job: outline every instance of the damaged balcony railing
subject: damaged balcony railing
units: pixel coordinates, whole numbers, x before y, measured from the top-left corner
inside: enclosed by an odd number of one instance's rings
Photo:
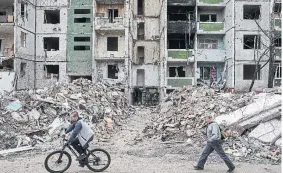
[[[224,23],[222,22],[198,22],[197,26],[198,30],[198,33],[205,33],[214,34],[212,33],[219,34],[224,34],[225,32]]]
[[[194,51],[193,50],[177,49],[171,49],[169,50],[168,51],[168,61],[187,61],[192,62],[194,61],[194,57],[193,55]]]
[[[122,17],[117,17],[112,20],[112,21],[107,17],[97,17],[95,18],[96,28],[99,29],[104,29],[102,28],[109,29],[117,29],[119,28],[124,29],[124,21]]]

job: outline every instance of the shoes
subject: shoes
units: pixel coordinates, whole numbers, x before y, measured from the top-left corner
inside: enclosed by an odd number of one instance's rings
[[[202,170],[205,169],[198,166],[194,166],[194,170]]]
[[[81,161],[85,159],[86,157],[86,155],[85,154],[81,154],[77,159],[79,161]]]
[[[228,171],[227,172],[227,173],[231,173],[235,170],[235,167],[231,169],[230,167]]]

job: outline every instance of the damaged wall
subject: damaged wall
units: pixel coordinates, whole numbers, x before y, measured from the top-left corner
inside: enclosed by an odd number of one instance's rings
[[[114,85],[120,83],[124,85],[126,85],[126,78],[125,74],[126,72],[125,65],[123,61],[121,62],[115,61],[113,62],[96,62],[97,76],[98,80],[101,80],[106,82],[112,85]],[[108,76],[108,65],[117,66],[118,68],[115,75],[118,79],[113,79]]]
[[[111,9],[118,9],[118,17],[124,17],[125,9],[124,11],[124,6],[122,3],[121,5],[111,4],[105,5],[97,4],[96,9],[96,17],[99,13],[99,15],[102,15],[103,13],[104,17],[109,17],[109,13],[108,10]]]
[[[35,75],[35,67],[34,69],[35,61],[35,13],[36,11],[34,3],[35,3],[35,0],[27,0],[23,1],[22,0],[18,1],[15,1],[14,5],[15,11],[15,25],[14,29],[15,45],[15,65],[14,67],[17,78],[17,82],[16,89],[30,89],[35,87],[34,83]],[[26,73],[21,73],[21,63],[26,63]],[[23,15],[21,12],[21,2],[23,2],[25,8]]]
[[[9,92],[13,90],[13,83],[15,76],[15,72],[1,71],[0,72],[0,93],[4,93],[2,92],[7,91]]]
[[[36,87],[39,88],[43,88],[49,86],[57,82],[64,82],[62,83],[68,82],[68,79],[66,73],[66,63],[64,62],[37,62],[36,69],[37,69],[36,76]],[[46,74],[47,70],[43,67],[46,65],[59,65],[59,76],[57,79],[57,75],[52,78],[54,79],[50,79],[53,77],[46,76]]]
[[[185,63],[174,63],[170,62],[172,63],[168,64],[167,71],[166,69],[167,73],[166,76],[169,77],[169,67],[180,67],[182,66],[183,68],[184,73],[185,71],[185,76],[183,77],[194,77],[195,75],[194,76],[195,70],[194,65],[193,63],[189,63],[188,65]]]
[[[159,67],[155,65],[141,65],[137,66],[132,66],[132,86],[137,86],[137,78],[138,80],[137,74],[137,70],[140,69],[144,70],[144,81],[145,86],[159,86],[159,76],[160,70],[159,72]]]
[[[14,41],[14,35],[13,30],[12,31],[4,32],[0,32],[1,45],[0,48],[0,57],[3,56],[7,57],[11,57],[13,54],[13,52],[11,52],[13,47]],[[14,28],[10,28],[12,29]]]
[[[113,53],[114,57],[124,57],[125,55],[125,36],[124,34],[116,33],[106,32],[102,34],[97,33],[96,36],[96,43],[95,43],[97,47],[96,52],[96,56],[97,54],[98,58],[105,57],[110,57],[111,53],[112,55]],[[117,37],[118,39],[118,51],[108,51],[107,48],[108,41],[107,40],[108,37]]]
[[[139,57],[137,57],[138,55],[138,47],[144,47],[144,63],[147,64],[152,64],[160,61],[160,47],[159,49],[160,44],[157,42],[152,42],[142,41],[138,41],[140,42],[136,42],[134,49],[134,58],[135,62],[138,62]]]

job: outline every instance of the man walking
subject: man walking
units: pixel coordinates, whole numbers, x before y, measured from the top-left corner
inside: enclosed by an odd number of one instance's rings
[[[194,166],[194,169],[197,170],[203,170],[204,168],[204,166],[209,155],[215,150],[218,155],[222,158],[229,169],[226,173],[230,173],[234,171],[235,167],[231,161],[225,153],[222,147],[221,133],[219,127],[217,123],[213,122],[213,118],[212,114],[206,114],[206,120],[208,124],[207,130],[207,134],[208,140],[206,145],[204,149],[198,162],[197,166]]]

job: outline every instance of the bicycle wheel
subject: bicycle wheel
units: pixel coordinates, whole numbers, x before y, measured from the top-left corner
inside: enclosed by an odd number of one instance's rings
[[[70,167],[72,159],[69,153],[65,151],[55,151],[51,153],[46,157],[44,164],[46,170],[51,173],[62,173],[64,172]],[[60,157],[61,155],[61,159]]]
[[[97,172],[101,172],[105,170],[109,167],[111,161],[110,154],[106,151],[102,149],[94,149],[90,151],[87,156],[87,167],[92,171]]]

